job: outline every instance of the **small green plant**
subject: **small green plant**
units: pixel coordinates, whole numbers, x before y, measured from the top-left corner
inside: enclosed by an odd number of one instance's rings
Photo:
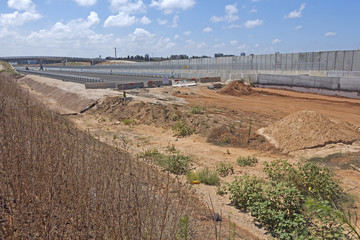
[[[192,134],[193,132],[193,131],[183,119],[182,121],[178,121],[172,128],[173,131],[175,131],[177,136],[187,136]]]
[[[219,174],[221,177],[225,177],[231,173],[234,173],[234,171],[233,167],[231,163],[228,163],[224,161],[221,161],[220,163],[216,165],[216,170]]]
[[[188,182],[191,183],[194,181],[199,181],[202,183],[209,185],[218,185],[220,184],[220,180],[217,172],[209,170],[209,168],[205,168],[201,170],[196,172],[188,172],[186,175]]]
[[[177,151],[174,145],[170,145],[172,146],[168,145],[166,148],[166,151],[170,153],[176,153]]]
[[[229,156],[231,154],[229,150],[227,149],[226,151]]]
[[[159,152],[156,148],[155,148],[151,150],[147,150],[138,154],[138,157],[141,158],[148,159],[152,161],[164,170],[165,170],[178,175],[187,173],[189,171],[190,163],[192,162],[192,158],[191,157],[182,155],[178,152],[174,154],[170,155],[163,154]]]
[[[178,109],[178,105],[177,104],[173,104],[173,109],[176,109],[174,110]]]
[[[113,140],[116,140],[118,138],[116,134],[113,135]]]
[[[122,121],[124,125],[130,125],[134,122],[133,121],[132,119],[123,119],[123,121]]]
[[[258,163],[258,159],[254,156],[249,156],[245,157],[239,157],[236,162],[240,166],[254,166]]]
[[[176,235],[176,239],[179,240],[188,240],[189,238],[189,219],[188,215],[183,216],[185,217],[180,218],[177,226],[178,230]]]
[[[193,106],[191,109],[191,113],[194,114],[202,114],[204,110],[203,109],[202,107],[198,106]]]

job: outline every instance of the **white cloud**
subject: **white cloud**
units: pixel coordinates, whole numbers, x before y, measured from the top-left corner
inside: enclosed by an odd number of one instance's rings
[[[91,6],[96,4],[97,2],[97,0],[74,0],[78,5],[83,6]]]
[[[258,11],[258,10],[254,8],[249,11],[250,15],[252,13],[257,13]]]
[[[178,26],[179,16],[177,15],[176,14],[173,18],[173,22],[171,26],[173,28],[179,27]]]
[[[235,45],[239,42],[237,40],[233,40],[229,42],[231,43],[230,44],[234,46]]]
[[[151,22],[151,20],[145,16],[144,16],[140,19],[140,23],[146,25],[150,24]]]
[[[303,26],[299,25],[295,27],[295,30],[299,30],[303,28]]]
[[[251,29],[252,28],[260,26],[263,24],[263,20],[257,19],[253,20],[249,20],[244,23],[245,28]]]
[[[186,31],[183,33],[186,37],[187,36],[191,35],[192,32],[190,31]]]
[[[168,20],[164,19],[164,20],[158,18],[157,21],[159,25],[164,25],[168,23]]]
[[[277,38],[273,40],[272,43],[273,44],[277,44],[281,43],[281,40]]]
[[[35,8],[35,4],[31,1],[33,0],[8,0],[7,3],[7,4],[9,8],[21,11],[33,11]]]
[[[240,18],[236,15],[234,15],[238,12],[237,5],[238,4],[235,4],[231,5],[226,5],[225,8],[225,16],[220,17],[216,16],[212,16],[210,19],[210,21],[215,23],[223,21],[229,22],[233,22],[239,19]]]
[[[152,0],[151,1],[150,7],[155,7],[163,11],[164,11],[165,14],[169,14],[173,12],[174,10],[178,9],[185,10],[190,8],[194,6],[195,4],[195,0]]]
[[[130,16],[129,14],[121,12],[118,13],[120,14],[110,16],[106,19],[104,23],[104,27],[126,27],[131,26],[137,22],[136,17],[134,16]]]
[[[146,11],[146,6],[143,2],[142,0],[110,0],[110,9],[114,12],[119,12],[131,14],[132,13],[142,13]]]
[[[78,48],[80,49],[90,45],[93,47],[104,42],[108,40],[113,35],[104,35],[95,33],[92,28],[100,22],[100,20],[96,12],[91,12],[87,18],[88,19],[78,19],[72,20],[65,24],[58,21],[52,28],[48,29],[43,29],[37,32],[32,32],[26,39],[27,44],[32,45],[36,45],[40,50],[44,47],[50,48],[55,51],[58,49],[71,49]]]
[[[203,29],[203,32],[211,32],[214,30],[210,27],[207,27]]]
[[[294,10],[289,13],[288,15],[284,16],[284,18],[298,18],[302,17],[302,12],[305,8],[306,4],[304,3],[302,3],[299,9]]]
[[[5,14],[0,14],[0,26],[2,26],[8,28],[8,27],[21,26],[29,22],[38,20],[43,17],[39,14],[35,12],[25,12],[21,13],[17,11],[14,11],[16,12]]]
[[[155,34],[152,34],[146,30],[141,28],[136,28],[134,32],[131,34],[129,34],[129,37],[131,41],[140,41],[147,40],[151,39],[155,37]]]
[[[258,48],[260,45],[260,43],[257,43],[253,46],[256,48]]]
[[[174,36],[175,41],[176,40],[179,39],[180,36],[177,34],[175,35]]]
[[[145,16],[144,16],[141,18],[136,18],[135,16],[131,16],[127,13],[122,12],[118,12],[120,13],[116,15],[112,15],[107,18],[104,23],[104,27],[129,27],[137,23],[144,24],[142,25],[147,25],[151,23],[151,20]]]
[[[337,33],[335,32],[328,32],[323,35],[326,37],[332,37],[337,35]]]

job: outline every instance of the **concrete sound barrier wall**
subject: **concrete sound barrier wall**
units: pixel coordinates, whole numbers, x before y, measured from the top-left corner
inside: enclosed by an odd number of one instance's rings
[[[142,82],[138,82],[136,83],[121,83],[116,85],[116,88],[120,90],[126,89],[124,90],[133,89],[140,88],[144,88],[144,83]]]
[[[114,83],[102,82],[100,83],[85,83],[85,88],[88,89],[100,89],[115,88],[116,86],[116,84]]]
[[[340,77],[322,77],[318,76],[300,75],[281,75],[263,74],[259,74],[257,83],[263,85],[274,85],[285,86],[298,87],[313,88],[317,88],[333,90],[340,90]]]
[[[203,83],[219,82],[221,82],[221,78],[219,77],[204,77],[206,78],[202,78],[198,79],[198,82]]]

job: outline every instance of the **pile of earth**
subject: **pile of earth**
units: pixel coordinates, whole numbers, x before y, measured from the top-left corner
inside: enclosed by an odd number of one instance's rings
[[[337,124],[333,122],[326,117],[314,111],[300,111],[295,113],[291,114],[269,126],[258,130],[258,133],[262,135],[277,148],[281,150],[282,152],[287,153],[298,150],[322,147],[328,144],[338,143],[351,144],[360,139],[360,134],[356,131],[356,127],[349,123],[341,123]]]
[[[215,127],[210,130],[206,140],[211,143],[222,146],[228,146],[248,148],[261,150],[274,151],[274,147],[261,135],[257,134],[250,129],[250,136],[249,133],[249,129],[247,126],[241,127],[236,126],[229,124],[231,125],[223,125],[219,127]]]
[[[251,94],[255,93],[255,92],[250,85],[247,85],[242,82],[243,81],[237,80],[230,83],[220,90],[219,93],[224,94],[235,96],[251,95]]]

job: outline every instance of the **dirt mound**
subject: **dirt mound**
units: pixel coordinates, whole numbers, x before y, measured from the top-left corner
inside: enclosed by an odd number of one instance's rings
[[[333,143],[338,143],[351,144],[360,139],[360,134],[356,132],[356,127],[348,123],[343,123],[337,124],[331,121],[326,117],[314,111],[300,111],[295,113],[291,114],[284,118],[265,128],[259,129],[258,133],[264,136],[274,145],[282,151],[287,153],[291,151],[320,147]]]
[[[256,92],[251,88],[251,86],[245,84],[241,81],[239,79],[238,81],[234,81],[230,83],[222,89],[219,92],[222,94],[226,94],[234,96],[250,95]]]

